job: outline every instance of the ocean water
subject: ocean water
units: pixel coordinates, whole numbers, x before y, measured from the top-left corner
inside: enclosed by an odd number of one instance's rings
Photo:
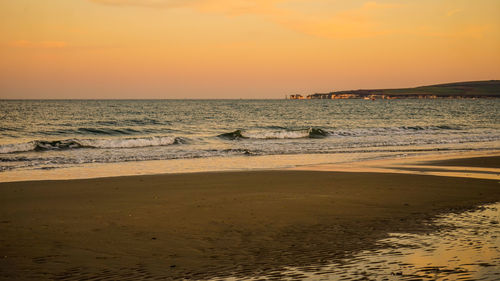
[[[161,161],[168,164],[160,172],[211,170],[230,168],[248,168],[245,163],[252,163],[251,168],[277,168],[316,163],[350,161],[388,156],[438,152],[500,149],[500,99],[454,100],[429,100],[407,99],[370,101],[360,100],[59,100],[30,101],[20,100],[0,100],[0,179],[13,172],[24,172],[27,177],[36,171],[57,170],[96,164],[110,164],[114,165],[135,163],[139,166],[148,161]],[[175,163],[176,168],[169,168],[168,163]]]

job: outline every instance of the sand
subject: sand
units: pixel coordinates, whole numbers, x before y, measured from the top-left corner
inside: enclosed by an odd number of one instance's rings
[[[355,251],[376,247],[374,242],[392,232],[408,232],[429,231],[426,221],[441,213],[472,208],[480,204],[500,201],[499,181],[495,180],[408,174],[307,171],[255,171],[142,176],[73,180],[0,183],[0,278],[8,280],[19,279],[82,279],[86,278],[123,280],[152,279],[205,279],[230,275],[240,277],[277,271],[286,266],[315,267],[348,256]],[[491,164],[498,168],[498,158]]]
[[[383,173],[396,173],[422,175],[484,179],[500,181],[500,151],[488,151],[476,152],[467,152],[435,154],[428,154],[409,156],[388,158],[344,163],[298,166],[288,169],[296,171],[319,171],[342,172],[360,172]]]
[[[469,167],[473,167],[496,168],[500,168],[500,156],[493,156],[489,157],[483,157],[459,158],[455,158],[442,160],[430,161],[424,164],[444,166],[450,166]]]

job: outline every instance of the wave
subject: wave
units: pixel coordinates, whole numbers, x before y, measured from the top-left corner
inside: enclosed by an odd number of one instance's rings
[[[172,133],[173,130],[163,127],[154,127],[152,128],[148,127],[144,128],[134,127],[117,127],[113,128],[97,127],[80,127],[82,128],[69,129],[61,128],[52,130],[48,130],[37,132],[33,132],[37,135],[48,136],[76,136],[74,135],[83,136],[89,135],[100,136],[130,136],[134,135],[155,134],[159,134]]]
[[[322,138],[327,136],[331,134],[330,133],[324,130],[317,128],[312,128],[308,130],[309,134],[309,137],[312,138]]]
[[[312,138],[322,138],[331,134],[323,129],[317,128],[310,128],[306,130],[274,130],[252,131],[246,131],[238,130],[231,132],[218,135],[219,139],[220,138],[231,140],[244,139],[289,139]]]
[[[105,135],[127,135],[131,134],[138,133],[140,132],[136,130],[131,128],[109,129],[109,128],[104,129],[90,128],[78,128],[78,133],[88,134]]]
[[[458,131],[464,131],[464,128],[457,126],[440,125],[432,126],[423,126],[414,125],[410,126],[390,127],[357,128],[347,129],[338,129],[327,132],[332,136],[343,137],[363,137],[376,136],[399,135],[413,135],[417,134],[420,135],[429,133],[434,134],[442,132],[443,133],[454,133]]]
[[[138,119],[134,119],[114,120],[106,120],[96,121],[95,123],[99,125],[106,126],[113,126],[130,125],[134,126],[153,125],[170,125],[170,122],[166,121],[161,121],[156,119],[148,118],[142,118]]]
[[[44,131],[39,132],[39,134],[44,135],[100,135],[113,136],[138,134],[142,132],[131,128],[113,128],[115,129],[107,128],[92,128],[82,127],[84,128],[70,129],[60,129]]]
[[[405,126],[399,127],[400,129],[407,130],[419,131],[424,130],[462,130],[462,128],[457,126],[439,125],[435,126]]]
[[[0,127],[0,132],[13,131],[18,131],[18,129],[10,127]]]
[[[188,142],[187,139],[178,137],[160,136],[153,136],[155,137],[135,138],[109,139],[91,139],[59,140],[51,141],[39,140],[23,143],[0,145],[0,154],[15,153],[21,152],[38,151],[63,150],[86,148],[99,148],[103,149],[118,148],[135,148],[157,146],[164,146],[178,144],[184,144]]]
[[[113,139],[89,139],[80,141],[85,147],[98,148],[135,148],[139,147],[160,146],[164,146],[176,144],[184,144],[188,142],[186,139],[180,137],[156,136],[155,137],[137,138]]]
[[[232,140],[240,139],[241,138],[247,138],[242,135],[242,131],[241,130],[237,130],[232,132],[226,133],[224,133],[217,136],[220,138]]]
[[[342,137],[351,136],[369,136],[395,134],[419,134],[427,132],[448,131],[456,131],[463,130],[463,128],[456,126],[441,125],[429,126],[423,126],[413,125],[411,126],[389,127],[359,128],[345,129],[332,129],[312,128],[299,130],[275,126],[260,127],[264,129],[256,130],[238,130],[218,135],[219,138],[231,140],[246,139],[290,139],[313,138],[323,138],[331,136],[338,136]]]

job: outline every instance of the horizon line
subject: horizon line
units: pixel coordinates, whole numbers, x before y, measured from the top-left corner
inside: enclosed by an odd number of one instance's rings
[[[130,100],[282,100],[282,98],[275,97],[265,98],[188,98],[122,98],[102,98],[104,99],[96,98],[1,98],[0,96],[0,101],[20,101],[27,100],[34,101],[38,100],[40,101],[44,100],[53,101],[68,101],[72,100],[91,101],[93,100],[98,101],[114,101],[119,100],[123,101]],[[359,91],[375,91],[386,90],[407,89],[411,89],[423,87],[443,86],[446,85],[462,83],[493,82],[500,82],[500,79],[488,79],[484,80],[471,80],[461,81],[447,82],[435,84],[414,86],[412,87],[390,88],[363,88],[331,91],[330,93],[338,92]],[[289,93],[284,95],[287,97],[292,94]]]

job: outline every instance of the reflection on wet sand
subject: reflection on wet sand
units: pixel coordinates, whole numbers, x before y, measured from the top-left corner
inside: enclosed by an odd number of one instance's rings
[[[292,170],[336,171],[337,172],[360,172],[383,173],[396,173],[426,175],[452,177],[500,180],[500,168],[497,164],[500,156],[498,152],[488,152],[484,153],[472,153],[460,155],[449,154],[439,155],[422,155],[410,157],[387,159],[383,159],[364,161],[345,163],[335,163],[331,164],[303,166],[292,168]],[[489,159],[490,163],[485,164],[482,159]],[[479,159],[474,162],[470,159]]]
[[[389,238],[379,241],[380,248],[356,253],[353,257],[342,260],[320,268],[289,268],[284,272],[278,272],[269,275],[247,278],[247,280],[273,279],[280,280],[500,280],[500,203],[482,206],[476,210],[455,214],[443,215],[431,223],[439,229],[433,233],[414,234],[408,233],[392,233]],[[224,280],[237,280],[230,278]]]
[[[475,280],[479,279],[486,280],[497,280],[500,276],[500,241],[498,237],[500,233],[499,221],[500,211],[500,203],[485,206],[477,210],[458,214],[450,214],[437,219],[434,223],[443,229],[429,235],[413,234],[391,234],[392,237],[380,242],[385,244],[390,248],[397,247],[396,254],[393,258],[389,256],[388,260],[392,260],[396,266],[392,268],[393,272],[409,279],[416,277],[426,280],[447,279]],[[381,252],[375,260],[382,258],[388,253]],[[397,267],[399,260],[399,269]]]

